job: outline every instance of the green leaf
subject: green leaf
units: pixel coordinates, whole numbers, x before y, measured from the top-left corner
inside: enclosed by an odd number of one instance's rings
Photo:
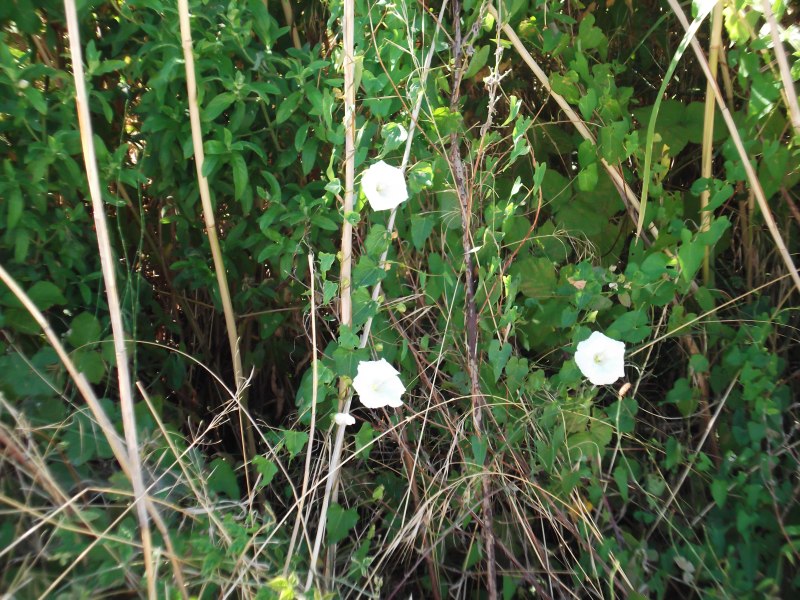
[[[651,333],[651,329],[649,326],[649,315],[642,309],[634,311],[628,312],[618,317],[606,331],[606,335],[614,339],[635,344],[643,341],[649,337]]]
[[[231,164],[233,173],[234,187],[234,197],[236,201],[241,201],[245,193],[248,183],[248,173],[247,166],[244,159],[241,154],[231,154]]]
[[[283,430],[286,447],[292,459],[295,457],[302,451],[309,439],[309,434],[304,431]]]
[[[385,140],[381,152],[382,155],[392,151],[401,146],[408,139],[408,132],[402,125],[394,122],[383,124],[381,131],[381,137]]]
[[[434,218],[430,216],[414,213],[411,217],[411,236],[412,242],[416,250],[423,250],[425,243],[432,232],[434,224]]]
[[[463,78],[465,81],[470,79],[476,75],[486,64],[490,53],[491,47],[489,44],[478,48],[474,53],[468,67],[464,73]]]
[[[276,124],[280,124],[286,121],[293,114],[300,104],[302,99],[302,95],[301,92],[294,92],[279,105],[276,114],[275,120]]]
[[[60,289],[52,283],[47,281],[39,281],[28,290],[28,295],[38,308],[43,311],[48,309],[55,305],[65,305],[67,302]]]
[[[598,104],[597,92],[592,88],[588,88],[586,95],[582,96],[578,103],[579,110],[584,119],[588,121],[592,120],[593,112]]]
[[[358,514],[356,508],[345,509],[337,503],[333,503],[328,507],[327,522],[327,541],[328,545],[337,544],[347,537],[350,530],[354,528],[358,521]]]
[[[478,466],[484,466],[488,449],[488,444],[485,438],[480,438],[476,435],[471,435],[470,438],[471,445],[474,464]]]
[[[583,49],[587,50],[595,48],[607,42],[606,38],[601,29],[594,27],[595,19],[594,14],[588,13],[581,21],[579,27],[578,38]]]
[[[237,500],[240,496],[240,492],[236,476],[232,467],[223,458],[216,458],[211,463],[209,469],[210,473],[207,479],[208,489],[218,494],[224,494],[231,499]]]
[[[202,112],[203,121],[213,121],[235,101],[236,97],[234,93],[230,92],[226,92],[218,95],[212,99]]]
[[[629,499],[628,482],[628,470],[626,465],[621,463],[616,466],[613,475],[621,496],[624,502],[627,503]]]
[[[715,479],[711,485],[711,495],[718,507],[723,508],[726,502],[728,493],[728,481]]]
[[[330,269],[336,259],[336,255],[331,253],[321,252],[319,256],[320,258],[320,273],[324,276]]]
[[[493,370],[494,381],[497,382],[502,374],[512,352],[512,348],[510,344],[506,342],[501,346],[499,341],[497,339],[493,339],[490,343],[488,353],[489,361],[492,366]]]
[[[269,460],[262,456],[258,455],[253,458],[253,463],[261,477],[258,486],[262,488],[268,486],[272,481],[279,469],[273,461]]]
[[[592,191],[596,188],[599,176],[597,164],[594,163],[587,166],[580,171],[578,175],[578,190],[587,192]]]
[[[355,437],[356,443],[356,455],[366,460],[368,457],[373,447],[372,443],[376,434],[370,423],[364,422],[361,426]]]
[[[8,205],[7,228],[9,231],[14,229],[19,222],[22,216],[24,208],[24,201],[21,189],[18,185],[12,185],[11,189],[8,194]]]
[[[101,331],[101,326],[97,318],[90,313],[84,312],[75,317],[70,324],[70,331],[67,339],[73,347],[78,348],[91,343],[96,343],[100,341]]]

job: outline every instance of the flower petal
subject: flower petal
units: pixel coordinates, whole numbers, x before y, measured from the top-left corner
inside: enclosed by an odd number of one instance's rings
[[[369,167],[362,176],[362,189],[372,209],[377,211],[394,209],[401,203],[409,198],[404,175],[402,170],[387,164],[383,161],[378,161]]]
[[[577,365],[582,373],[593,385],[607,385],[611,384],[624,375],[624,362],[625,344],[606,336],[600,332],[593,332],[588,339],[579,343],[574,357]]]

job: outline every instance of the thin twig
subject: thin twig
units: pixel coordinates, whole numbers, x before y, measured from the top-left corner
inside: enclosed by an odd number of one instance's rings
[[[116,281],[115,263],[106,221],[105,209],[97,166],[84,72],[77,11],[75,0],[64,0],[67,24],[70,54],[76,93],[76,103],[84,161],[92,204],[103,278],[105,286],[112,329],[120,397],[120,406],[129,460],[131,481],[135,496],[136,512],[140,527],[147,582],[148,598],[157,597],[151,533],[147,508],[144,500],[146,496],[139,452],[131,382],[124,330]]]

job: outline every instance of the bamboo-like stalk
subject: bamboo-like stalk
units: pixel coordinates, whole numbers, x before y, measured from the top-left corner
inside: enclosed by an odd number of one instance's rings
[[[297,514],[284,567],[284,575],[287,575],[298,535],[302,522],[305,501],[308,491],[316,423],[316,406],[318,398],[318,366],[316,320],[315,275],[313,253],[309,253],[308,257],[310,286],[310,297],[312,357],[312,383],[311,420],[302,487],[299,499],[297,501]]]
[[[771,8],[771,3],[767,0],[762,0],[762,6],[764,17],[769,26],[776,58],[777,60],[785,94],[785,99],[795,135],[800,136],[800,108],[786,53],[780,35],[779,27]]]
[[[738,130],[726,105],[720,89],[710,70],[708,63],[697,40],[693,37],[690,44],[705,75],[713,90],[717,103],[743,165],[751,188],[778,251],[798,291],[800,291],[800,275],[787,248],[771,212],[764,192],[757,174],[750,161]],[[677,0],[667,0],[671,8],[678,18],[685,30],[689,30],[690,24],[683,10]]]
[[[120,406],[130,468],[131,481],[135,497],[136,512],[140,527],[149,598],[157,598],[153,551],[149,519],[145,501],[146,493],[139,452],[132,389],[124,330],[116,281],[115,264],[107,226],[93,139],[93,135],[86,88],[77,12],[74,0],[64,0],[71,60],[76,92],[76,102],[84,161],[92,204],[103,278],[105,285],[113,336],[120,397]]]
[[[188,4],[188,0],[177,0],[178,8],[181,40],[185,63],[187,91],[194,156],[205,226],[212,255],[225,321],[227,334],[234,372],[236,395],[239,407],[238,415],[243,455],[243,459],[246,465],[250,456],[254,456],[256,451],[255,441],[250,423],[245,414],[247,410],[247,400],[242,391],[246,381],[243,371],[234,311],[226,275],[224,260],[218,238],[213,207],[207,178],[203,174],[204,155],[199,105],[197,99],[197,87],[192,45],[192,38]],[[248,492],[252,489],[250,484],[249,469],[244,468]]]
[[[504,23],[501,28],[518,53],[550,96],[560,107],[581,136],[595,144],[595,138],[581,118],[564,98],[552,90],[547,75],[530,54],[512,27]],[[625,181],[620,170],[611,165],[601,157],[598,158],[617,189],[634,223],[638,222],[641,209],[639,200]],[[487,8],[497,22],[501,22],[496,9],[490,2]],[[648,230],[655,239],[659,234],[657,227],[652,223],[648,225]]]
[[[702,144],[701,177],[711,179],[713,162],[713,146],[715,103],[714,93],[709,81],[707,84],[704,111],[704,126]],[[723,1],[719,1],[715,4],[711,17],[711,36],[709,46],[709,65],[712,76],[716,80],[719,55],[721,44],[721,39],[723,16]],[[705,231],[710,227],[711,215],[706,209],[710,196],[710,191],[706,190],[700,195],[701,225],[701,231]],[[710,282],[710,249],[707,245],[704,252],[703,267],[703,281],[708,286]]]
[[[291,4],[289,0],[281,0],[282,9],[287,26],[290,27],[292,40],[294,46],[297,50],[301,48],[301,44]]]

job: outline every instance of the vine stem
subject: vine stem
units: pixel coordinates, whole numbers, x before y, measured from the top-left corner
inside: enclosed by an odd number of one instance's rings
[[[473,196],[467,188],[466,172],[461,153],[460,140],[457,133],[450,133],[450,166],[461,211],[462,233],[462,248],[464,255],[465,279],[465,320],[467,351],[467,362],[476,436],[489,446],[483,430],[483,418],[486,401],[482,393],[480,383],[478,344],[479,338],[477,309],[475,299],[476,278],[472,252],[471,223]],[[493,527],[493,509],[491,501],[491,482],[488,472],[484,470],[481,479],[482,494],[481,509],[482,522],[481,526],[487,571],[487,590],[489,599],[494,600],[498,597],[495,549],[495,537]],[[460,88],[465,67],[464,62],[464,50],[468,42],[462,37],[461,26],[461,7],[460,0],[454,0],[452,5],[454,30],[452,47],[453,51],[452,91],[450,101],[450,111],[459,112]]]
[[[138,445],[132,388],[124,329],[116,280],[115,263],[107,225],[97,165],[84,71],[77,11],[74,0],[64,0],[70,55],[76,92],[76,104],[84,162],[92,205],[103,279],[106,291],[114,344],[123,428],[126,442],[130,476],[135,498],[134,503],[140,528],[147,584],[148,598],[157,598],[152,540],[148,513],[145,500],[146,494]]]
[[[354,29],[349,30],[352,37],[348,38],[348,21],[353,27],[354,13],[354,0],[345,0],[343,41],[345,52],[344,71],[345,79],[345,126],[347,130],[349,123],[347,119],[351,115],[353,128],[352,134],[353,152],[348,152],[350,134],[346,131],[346,149],[345,194],[343,200],[345,215],[342,244],[342,263],[340,281],[340,293],[344,294],[345,281],[347,286],[347,310],[351,312],[350,293],[350,283],[352,254],[352,226],[347,221],[348,199],[351,212],[353,204],[355,128],[355,91],[353,86],[354,76],[354,61],[348,62],[348,56],[352,59]],[[338,425],[327,476],[325,489],[305,588],[307,592],[312,586],[326,525],[326,517],[331,498],[338,484],[345,431],[345,425]],[[425,94],[425,86],[435,50],[436,27],[420,78],[419,92],[412,112],[401,169],[406,170],[410,156],[412,143]],[[340,380],[340,412],[349,413],[352,402],[352,389],[348,384],[343,388]],[[367,347],[373,319],[370,315],[365,324],[360,339],[359,348]],[[394,208],[390,213],[387,225],[388,233],[393,230],[398,208]],[[373,289],[372,296],[373,302],[377,302],[380,297],[382,286],[379,280]],[[348,159],[352,156],[353,181],[348,185]],[[380,267],[385,267],[388,255],[388,246],[383,252],[379,261]],[[448,0],[444,0],[440,8],[439,24],[448,5]],[[344,323],[344,296],[340,302],[342,313],[341,322]],[[352,90],[352,104],[348,103],[348,90]],[[348,106],[353,106],[352,112],[348,115]],[[351,70],[348,75],[348,63]]]
[[[234,311],[226,275],[226,270],[217,232],[213,207],[207,178],[203,174],[204,154],[200,113],[197,97],[197,88],[188,0],[178,0],[178,6],[181,42],[184,56],[187,92],[194,157],[205,226],[211,252],[221,300],[229,345],[233,366],[243,458],[244,464],[248,463],[248,456],[254,456],[256,452],[255,438],[247,415],[247,399],[242,392],[246,382],[244,376]],[[249,474],[249,468],[244,468],[247,490],[252,491]]]

